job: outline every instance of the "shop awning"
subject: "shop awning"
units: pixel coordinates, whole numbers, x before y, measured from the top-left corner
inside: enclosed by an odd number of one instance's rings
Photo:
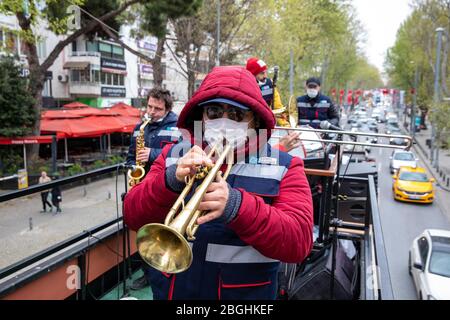
[[[74,108],[86,108],[90,106],[80,102],[71,102],[73,103],[69,103],[63,106],[65,108],[71,109]]]
[[[109,73],[119,74],[127,76],[125,75],[127,75],[127,71],[126,70],[114,69],[110,68],[106,68],[102,67],[101,70],[101,71]]]
[[[64,69],[86,69],[89,65],[91,63],[84,61],[68,61],[64,63],[63,68]]]
[[[0,137],[0,145],[14,145],[33,144],[45,144],[52,143],[52,137],[54,136],[49,135],[47,136],[37,136],[15,137]]]

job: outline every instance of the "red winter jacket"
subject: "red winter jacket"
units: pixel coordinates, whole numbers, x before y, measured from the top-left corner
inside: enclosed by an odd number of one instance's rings
[[[312,248],[313,213],[311,192],[304,170],[303,161],[299,158],[294,157],[286,174],[280,184],[279,194],[271,204],[266,204],[262,198],[241,189],[242,201],[236,217],[228,226],[238,235],[241,240],[252,246],[265,256],[285,262],[301,262],[310,252]],[[252,74],[243,68],[237,67],[219,67],[214,69],[205,79],[197,92],[186,105],[179,117],[178,128],[192,130],[188,120],[199,103],[218,97],[232,99],[250,107],[253,112],[257,113],[262,121],[262,126],[268,129],[273,129],[275,122],[274,115],[265,102]],[[148,223],[163,223],[166,215],[178,196],[166,186],[165,177],[165,162],[170,146],[166,146],[153,164],[150,171],[142,182],[131,190],[125,198],[124,209],[124,218],[126,223],[131,229],[136,230]]]

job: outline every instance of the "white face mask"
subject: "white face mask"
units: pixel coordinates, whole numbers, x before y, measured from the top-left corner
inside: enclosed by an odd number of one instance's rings
[[[318,96],[319,91],[316,89],[307,89],[307,94],[310,98],[314,98]]]
[[[217,118],[219,119],[207,120],[205,121],[204,130],[204,138],[211,148],[218,143],[223,141],[224,139],[236,149],[244,146],[247,140],[247,132],[249,123],[244,121],[238,122],[231,120],[227,118]]]

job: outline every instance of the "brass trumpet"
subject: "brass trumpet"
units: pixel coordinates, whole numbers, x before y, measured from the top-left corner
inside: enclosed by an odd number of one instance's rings
[[[148,264],[156,269],[166,273],[177,273],[185,271],[190,267],[193,257],[191,248],[187,240],[194,240],[196,232],[198,228],[197,219],[204,213],[198,210],[198,208],[208,188],[218,175],[222,174],[219,170],[226,159],[233,155],[231,146],[226,145],[213,167],[209,168],[201,167],[197,169],[197,174],[187,179],[186,186],[170,210],[165,220],[164,224],[154,223],[145,225],[138,230],[137,235],[137,249],[143,260]],[[202,182],[186,205],[184,205],[184,200],[192,188],[195,181],[204,178]],[[223,178],[226,179],[231,169],[231,162],[228,162],[228,166]],[[211,158],[219,147],[216,145],[207,156]],[[178,213],[181,206],[182,210]],[[207,172],[206,178],[205,171]]]

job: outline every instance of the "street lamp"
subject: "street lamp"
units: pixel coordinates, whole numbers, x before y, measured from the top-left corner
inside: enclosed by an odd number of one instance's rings
[[[440,78],[440,63],[441,65],[440,59],[442,44],[442,35],[445,29],[440,27],[436,29],[437,35],[436,61],[435,70],[434,92],[433,105],[433,109],[439,103],[440,97],[439,76]],[[432,139],[431,143],[432,143],[431,153],[430,157],[431,163],[438,170],[439,148],[439,142],[436,147],[436,141],[438,137],[435,124],[432,123]]]
[[[418,80],[419,74],[418,70],[418,66],[417,64],[416,66],[414,61],[410,61],[410,63],[415,65],[415,74],[414,87],[413,102],[411,108],[411,116],[410,131],[413,139],[415,138],[416,126],[416,112],[417,104],[418,84]]]

